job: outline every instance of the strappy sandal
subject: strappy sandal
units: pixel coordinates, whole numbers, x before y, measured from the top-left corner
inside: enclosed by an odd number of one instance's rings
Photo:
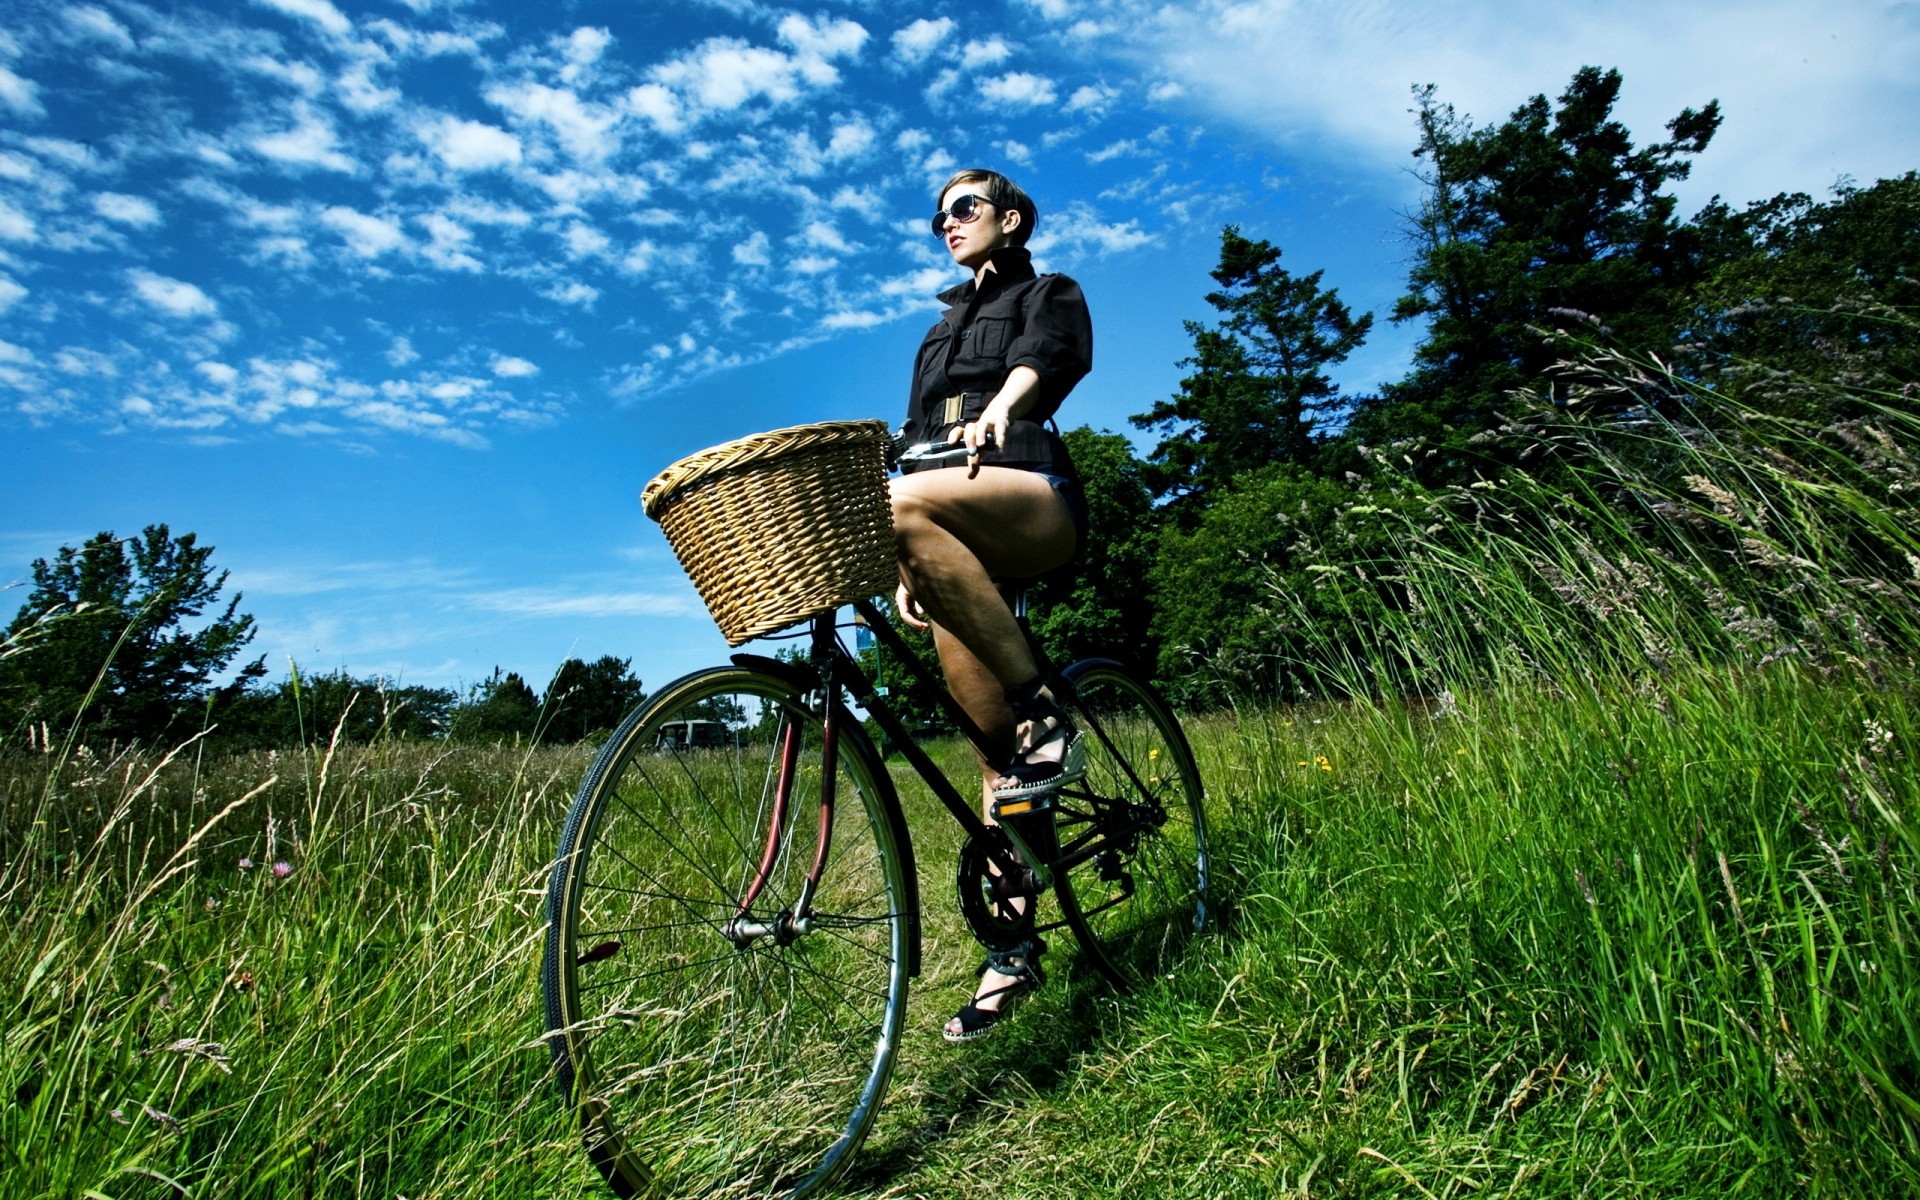
[[[995,819],[1046,808],[1039,800],[1085,775],[1086,753],[1083,737],[1043,676],[1029,682],[1007,690],[1006,697],[1016,721],[1016,745],[1013,759],[991,791],[996,803],[994,811]],[[1058,759],[1034,757],[1045,747],[1061,747]]]
[[[958,1030],[943,1027],[942,1034],[946,1041],[957,1043],[973,1040],[985,1035],[1012,1012],[1015,1007],[1043,984],[1045,976],[1038,959],[1046,949],[1044,941],[1033,938],[1010,950],[989,952],[978,973],[982,976],[990,969],[1013,978],[1013,982],[975,996],[954,1015],[960,1026]],[[995,1009],[980,1008],[980,1001],[1003,997]]]

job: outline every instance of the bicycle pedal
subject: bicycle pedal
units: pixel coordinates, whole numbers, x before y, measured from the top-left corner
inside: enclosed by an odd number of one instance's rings
[[[995,821],[1003,821],[1007,818],[1042,814],[1054,810],[1055,795],[1053,789],[1006,799],[994,801],[990,811]]]

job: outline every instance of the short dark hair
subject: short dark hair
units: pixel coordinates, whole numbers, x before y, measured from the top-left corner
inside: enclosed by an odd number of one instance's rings
[[[1009,209],[1020,212],[1022,219],[1012,236],[1013,244],[1024,245],[1037,227],[1038,213],[1033,201],[1018,185],[999,172],[981,168],[970,168],[955,173],[935,194],[936,207],[956,184],[977,183],[985,185],[985,198],[996,206],[1004,210]]]

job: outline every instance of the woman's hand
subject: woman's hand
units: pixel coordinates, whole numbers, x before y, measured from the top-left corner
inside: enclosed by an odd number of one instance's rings
[[[1021,414],[1031,409],[1039,393],[1040,377],[1032,367],[1023,364],[1012,368],[1004,385],[988,404],[978,419],[963,426],[962,438],[968,449],[969,479],[978,475],[980,449],[989,442],[1003,448],[1007,443],[1011,423]]]
[[[924,630],[929,628],[929,624],[904,582],[897,585],[895,597],[895,610],[899,617],[912,627]]]

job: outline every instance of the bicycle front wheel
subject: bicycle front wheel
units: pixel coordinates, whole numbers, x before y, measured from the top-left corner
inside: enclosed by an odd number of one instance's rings
[[[1078,695],[1075,716],[1088,748],[1088,769],[1083,779],[1059,790],[1055,820],[1063,857],[1074,864],[1056,875],[1056,891],[1065,919],[1088,958],[1115,983],[1128,987],[1164,970],[1208,920],[1209,845],[1201,779],[1188,743],[1169,706],[1149,687],[1115,662],[1095,659],[1078,662],[1064,671]]]
[[[549,1036],[560,1084],[582,1116],[589,1152],[615,1191],[624,1196],[807,1196],[842,1171],[873,1123],[891,1071],[907,1000],[910,895],[890,784],[862,731],[848,721],[839,742],[831,807],[823,805],[820,706],[786,679],[744,668],[719,668],[671,683],[626,720],[601,751],[568,814],[549,890],[549,929],[543,975]]]

